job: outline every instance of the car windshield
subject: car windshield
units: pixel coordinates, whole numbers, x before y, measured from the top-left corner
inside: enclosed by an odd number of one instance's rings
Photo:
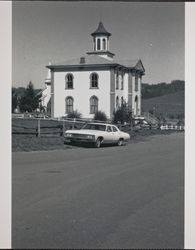
[[[90,124],[86,124],[81,128],[83,129],[96,130],[105,131],[106,129],[106,125],[98,124],[92,124],[88,123]]]

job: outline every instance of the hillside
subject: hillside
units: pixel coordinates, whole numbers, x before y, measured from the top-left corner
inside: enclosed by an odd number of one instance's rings
[[[155,115],[157,116],[170,117],[175,118],[184,117],[184,91],[177,91],[177,92],[169,94],[164,95],[162,96],[145,99],[142,99],[142,108],[144,112],[151,112],[155,111]]]
[[[151,98],[159,96],[161,96],[177,92],[178,91],[184,91],[185,86],[185,82],[180,80],[174,80],[170,83],[164,83],[166,82],[156,84],[152,84],[142,83],[142,98],[145,99]]]

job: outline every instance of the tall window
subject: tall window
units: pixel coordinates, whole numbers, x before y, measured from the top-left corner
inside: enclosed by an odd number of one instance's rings
[[[100,39],[97,39],[97,50],[100,50]]]
[[[119,97],[117,95],[116,100],[116,109],[120,108],[119,107]]]
[[[98,110],[98,98],[96,96],[92,96],[90,99],[90,112],[91,114],[95,114]]]
[[[135,78],[135,91],[138,91],[138,75],[136,75]]]
[[[67,74],[65,79],[66,81],[66,87],[64,88],[69,89],[73,89],[73,75],[71,74]]]
[[[122,72],[121,77],[121,90],[125,89],[124,88],[124,74]]]
[[[121,99],[121,107],[124,103],[124,100],[122,96]]]
[[[66,98],[66,112],[67,114],[73,112],[73,102],[74,102],[73,98],[69,96],[69,97]]]
[[[103,50],[106,50],[106,39],[104,37],[103,42]]]
[[[91,80],[90,84],[90,88],[98,88],[98,79],[99,77],[97,73],[92,73],[90,76],[90,82]]]
[[[120,88],[119,87],[119,74],[117,70],[116,75],[116,89]]]

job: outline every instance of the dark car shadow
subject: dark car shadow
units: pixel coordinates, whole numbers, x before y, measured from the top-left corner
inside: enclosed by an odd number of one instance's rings
[[[81,142],[83,143],[75,142],[70,143],[68,142],[64,142],[65,145],[70,146],[78,147],[83,148],[89,148],[93,149],[96,148],[93,144],[87,143],[85,143]],[[101,148],[113,147],[115,147],[118,145],[114,144],[103,144],[102,143]]]

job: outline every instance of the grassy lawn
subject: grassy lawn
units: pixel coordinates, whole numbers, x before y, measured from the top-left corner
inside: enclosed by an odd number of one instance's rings
[[[63,137],[58,136],[48,137],[41,137],[39,138],[34,135],[18,135],[13,134],[12,137],[12,150],[13,152],[26,151],[30,151],[49,150],[62,149],[71,148],[67,145],[64,145],[64,141]]]

